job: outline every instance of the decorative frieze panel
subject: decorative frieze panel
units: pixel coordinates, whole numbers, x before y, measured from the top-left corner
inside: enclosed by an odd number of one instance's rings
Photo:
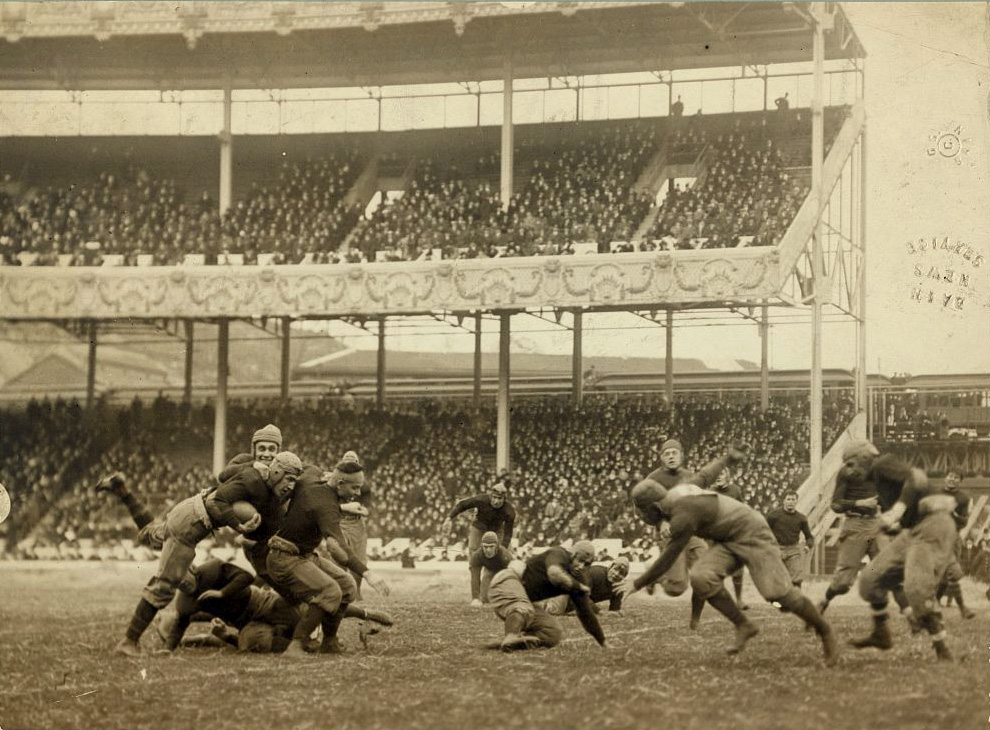
[[[780,286],[779,260],[775,249],[755,248],[700,252],[667,252],[397,263],[277,266],[101,267],[94,268],[0,267],[0,319],[17,319],[215,317],[374,315],[477,310],[517,310],[540,307],[636,307],[667,304],[758,300],[775,295]]]

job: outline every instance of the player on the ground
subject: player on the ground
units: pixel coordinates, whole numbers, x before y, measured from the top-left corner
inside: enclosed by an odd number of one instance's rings
[[[575,543],[569,550],[560,546],[551,548],[525,561],[513,561],[508,568],[495,575],[489,589],[489,597],[496,614],[504,623],[505,635],[501,642],[492,646],[507,651],[556,646],[562,638],[562,630],[558,621],[545,611],[536,607],[534,603],[567,594],[573,599],[577,615],[586,631],[593,636],[600,646],[605,646],[605,638],[589,597],[591,588],[582,581],[583,574],[594,558],[594,546],[588,541],[583,540]]]
[[[923,471],[911,468],[896,503],[880,516],[881,528],[888,532],[899,533],[864,570],[859,583],[860,596],[873,608],[873,630],[869,635],[849,642],[857,648],[874,647],[885,650],[894,646],[887,620],[887,593],[902,588],[913,610],[915,619],[929,634],[938,660],[952,661],[952,654],[946,643],[946,633],[935,597],[938,584],[954,559],[954,552],[959,528],[956,515],[965,513],[968,498],[959,492],[951,493],[930,484]],[[865,473],[868,466],[861,463],[854,467]]]
[[[639,579],[627,578],[618,591],[625,595],[641,590],[662,577],[675,563],[694,535],[710,540],[709,547],[694,566],[690,576],[693,591],[731,621],[736,628],[735,640],[728,653],[738,653],[759,631],[739,609],[723,585],[724,578],[741,565],[746,565],[756,588],[765,599],[775,602],[814,628],[822,640],[825,662],[829,667],[837,661],[838,647],[833,631],[812,602],[793,585],[781,558],[780,550],[765,519],[753,509],[731,498],[705,490],[693,484],[681,484],[669,490],[649,477],[635,486],[632,493],[634,503],[641,516],[651,525],[666,517],[670,521],[671,542],[662,555],[653,562]]]
[[[592,565],[585,573],[585,578],[590,590],[589,597],[596,613],[600,611],[597,604],[608,602],[608,612],[621,612],[622,596],[615,591],[629,573],[630,565],[628,558],[620,556],[607,565]],[[547,601],[546,610],[552,615],[561,615],[574,612],[575,606],[569,595],[561,595]]]
[[[806,554],[814,547],[814,539],[806,516],[797,510],[798,494],[792,491],[785,494],[782,507],[772,511],[765,518],[780,548],[782,558],[794,586],[801,588],[805,574]],[[804,544],[799,543],[802,534],[805,539]]]
[[[235,631],[224,633],[243,651],[264,651],[261,647],[267,645],[260,639],[267,636],[268,651],[282,651],[289,643],[288,639],[302,615],[302,611],[270,588],[252,585],[255,576],[232,563],[212,558],[192,568],[180,585],[174,603],[175,613],[161,613],[158,628],[167,649],[174,649],[181,641],[191,621],[217,619]],[[356,618],[373,621],[385,626],[393,625],[391,618],[385,614],[349,604],[344,618]],[[251,624],[257,624],[240,638],[238,634]]]
[[[277,530],[282,516],[282,506],[291,494],[302,468],[301,460],[290,452],[279,452],[263,474],[256,469],[244,469],[208,494],[200,493],[182,501],[170,510],[160,528],[162,547],[156,574],[147,585],[133,615],[125,636],[115,647],[115,652],[129,656],[140,656],[139,639],[156,614],[170,603],[179,585],[193,563],[196,545],[220,527],[229,526],[242,534],[252,533],[255,537],[266,539]],[[235,514],[234,504],[241,501],[249,503],[256,513],[244,523]]]
[[[889,509],[897,499],[903,484],[910,472],[910,467],[892,455],[879,456],[879,451],[868,440],[855,440],[846,445],[842,453],[843,465],[837,478],[831,506],[834,512],[845,515],[839,538],[839,549],[836,568],[824,598],[818,605],[819,611],[824,612],[835,597],[848,593],[861,569],[863,558],[869,556],[872,561],[889,540],[880,530],[879,512]],[[910,621],[915,620],[902,592],[897,591],[895,598]]]
[[[479,607],[488,601],[488,593],[491,577],[500,571],[508,567],[513,558],[512,553],[506,548],[500,545],[498,536],[495,532],[489,531],[483,534],[480,548],[471,555],[469,561],[471,576],[471,582],[472,606]]]
[[[459,501],[451,510],[441,527],[442,536],[447,539],[452,529],[453,521],[458,515],[468,510],[475,510],[475,516],[469,529],[468,546],[468,556],[472,555],[479,549],[483,534],[490,531],[496,533],[502,546],[511,550],[511,541],[516,515],[515,506],[507,499],[508,487],[503,479],[492,484],[487,493],[473,496]],[[470,567],[472,585],[482,577],[482,567]],[[486,574],[486,581],[492,577]],[[474,596],[471,603],[474,605]]]
[[[683,466],[683,449],[679,440],[669,439],[662,444],[660,454],[661,466],[647,475],[646,479],[669,489],[683,482],[690,482],[707,489],[714,485],[718,477],[726,468],[743,460],[749,447],[744,444],[733,444],[726,454],[708,463],[695,473]],[[708,546],[701,537],[693,537],[679,556],[677,561],[663,576],[660,585],[666,594],[673,597],[682,595],[689,586],[689,571]],[[696,628],[705,602],[703,598],[692,594],[690,627]],[[662,553],[670,542],[669,524],[658,520],[654,525],[658,528],[659,538],[658,545]]]
[[[333,537],[347,550],[346,541],[340,531],[340,503],[358,495],[364,482],[363,467],[352,451],[327,474],[315,466],[307,466],[302,473],[295,493],[277,534],[269,540],[268,569],[271,577],[297,600],[308,604],[306,615],[296,624],[290,644],[285,651],[285,656],[300,656],[305,654],[305,641],[318,626],[324,628],[320,653],[337,653],[336,635],[347,608],[357,597],[356,583],[347,569],[351,569],[366,578],[376,590],[387,595],[389,588],[385,581],[374,577],[352,551],[347,551],[347,564],[343,567],[318,555],[316,550],[326,538]]]

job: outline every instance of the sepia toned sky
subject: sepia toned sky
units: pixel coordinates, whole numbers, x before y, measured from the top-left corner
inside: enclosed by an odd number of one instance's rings
[[[856,2],[843,5],[866,50],[868,303],[867,370],[882,373],[990,372],[990,50],[988,46],[988,3],[948,3]],[[741,359],[759,363],[760,345],[756,325],[742,318],[687,328],[678,317],[673,355],[717,362]],[[665,331],[661,327],[629,314],[585,315],[584,353],[590,355],[664,356]],[[780,312],[787,317],[802,313],[804,322],[774,325],[770,339],[770,364],[775,369],[804,369],[810,365],[810,327],[807,308]],[[416,329],[398,321],[388,333],[390,350],[472,350],[473,335],[442,325],[431,330]],[[549,322],[525,315],[513,318],[513,350],[567,354],[571,350],[571,333]],[[824,366],[847,368],[854,366],[855,330],[849,323],[825,325],[823,342]],[[376,336],[337,322],[329,330],[354,348],[376,348]],[[482,347],[495,352],[499,340],[493,323],[487,325]]]
[[[987,3],[916,3],[882,2],[843,5],[868,53],[866,95],[868,122],[867,150],[868,316],[867,368],[872,373],[990,372],[990,106],[990,53],[987,42]],[[664,356],[664,330],[633,315],[586,315],[585,355]],[[674,355],[716,361],[740,358],[759,363],[760,345],[755,325],[675,328]],[[810,363],[810,323],[775,326],[771,334],[770,361],[775,369],[807,368]],[[514,317],[514,350],[567,353],[572,346],[569,332],[551,333],[552,325],[527,317]],[[828,324],[824,328],[823,361],[826,367],[852,367],[855,356],[855,331],[849,324]],[[474,340],[469,336],[389,338],[390,348],[471,350]],[[924,237],[968,245],[959,253],[939,249],[911,254],[907,243]],[[935,138],[950,131],[961,144],[934,151]],[[374,347],[374,337],[347,339],[352,347]],[[484,349],[498,349],[495,331],[484,338]],[[963,273],[968,275],[966,285],[958,284]]]

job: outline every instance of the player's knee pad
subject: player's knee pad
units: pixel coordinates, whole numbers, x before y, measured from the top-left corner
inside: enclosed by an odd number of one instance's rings
[[[538,635],[543,645],[548,648],[556,647],[562,640],[563,636],[563,632],[560,626],[556,625],[549,625],[543,627],[539,630]]]
[[[803,593],[795,587],[792,586],[788,591],[781,596],[777,597],[767,597],[767,601],[779,604],[785,611],[794,612],[803,602],[807,600]]]
[[[359,600],[358,588],[355,580],[349,573],[335,578],[336,581],[341,591],[343,603],[352,603]]]
[[[328,613],[335,613],[340,606],[343,595],[341,590],[336,582],[331,582],[319,590],[319,592],[308,600],[308,603],[319,607]]]
[[[250,622],[238,634],[238,650],[242,652],[261,653],[271,653],[273,648],[274,632],[274,626],[261,622]]]
[[[722,577],[711,571],[696,571],[691,574],[690,579],[690,584],[693,592],[701,598],[705,599],[709,598],[719,592],[723,586]],[[668,595],[680,595],[680,593],[676,594],[672,594],[668,593]]]
[[[136,543],[145,546],[154,551],[161,551],[165,540],[165,522],[159,518],[146,525],[138,531]]]

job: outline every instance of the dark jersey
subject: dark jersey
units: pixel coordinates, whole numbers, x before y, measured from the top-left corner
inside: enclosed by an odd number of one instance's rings
[[[254,462],[254,456],[250,453],[240,453],[231,458],[227,465],[217,476],[217,482],[222,483],[228,480],[247,466],[252,466]]]
[[[504,529],[502,536],[502,545],[510,545],[516,516],[514,506],[506,499],[499,508],[492,507],[489,495],[478,495],[458,501],[447,517],[452,520],[465,511],[472,509],[476,509],[476,515],[472,525],[477,529],[483,531],[492,531],[498,533]]]
[[[806,516],[796,510],[789,512],[783,508],[778,508],[767,515],[767,521],[777,541],[780,546],[792,546],[797,544],[802,533],[809,547],[813,544],[814,539]]]
[[[277,535],[297,546],[302,554],[307,554],[315,550],[325,538],[332,537],[347,553],[347,566],[362,575],[368,567],[357,558],[349,548],[340,526],[342,516],[339,497],[335,489],[322,481],[323,469],[312,465],[306,465],[297,482],[287,511]]]
[[[608,567],[599,565],[592,565],[586,573],[587,583],[591,589],[590,600],[594,603],[609,601],[609,611],[617,611],[621,609],[622,597],[614,592],[614,587],[608,578]]]
[[[899,501],[905,505],[906,509],[899,523],[905,528],[911,528],[918,524],[929,514],[937,512],[945,512],[951,514],[958,524],[961,515],[968,516],[969,504],[969,498],[960,492],[947,492],[942,488],[929,484],[923,487],[917,487],[912,483],[905,486],[901,494]]]
[[[193,595],[185,599],[180,596],[175,602],[179,625],[183,631],[189,624],[196,613],[202,612],[221,619],[226,623],[237,628],[242,628],[250,618],[247,614],[251,598],[252,585],[254,578],[250,573],[229,562],[224,562],[217,559],[210,559],[195,567],[196,583]],[[219,591],[221,596],[212,598],[200,599],[201,594],[209,590]]]
[[[247,536],[254,541],[263,541],[271,537],[278,529],[282,514],[281,503],[255,468],[245,468],[240,470],[213,491],[205,500],[208,515],[215,528],[226,526],[233,527],[241,523],[234,514],[232,505],[238,501],[245,501],[251,504],[261,516],[261,524]]]
[[[861,481],[851,479],[842,473],[838,475],[831,505],[834,512],[864,515],[873,515],[877,513],[877,508],[854,506],[855,501],[874,497],[878,498],[880,511],[887,511],[897,501],[904,483],[910,475],[910,466],[888,453],[875,459],[865,479]]]
[[[219,590],[226,597],[233,595],[245,589],[253,583],[255,576],[232,563],[213,558],[195,567],[196,584],[195,589],[195,595],[199,595],[208,590]]]
[[[548,571],[551,566],[559,566],[576,581],[582,581],[582,576],[574,572],[570,555],[563,547],[553,547],[538,555],[529,558],[526,562],[526,567],[521,580],[529,598],[534,602],[548,599],[569,592],[549,581]]]
[[[601,644],[605,643],[605,638],[594,612],[593,605],[587,595],[580,591],[572,592],[553,583],[549,577],[549,569],[557,565],[575,581],[582,581],[582,577],[574,572],[570,555],[563,547],[553,547],[542,553],[528,559],[521,580],[523,586],[530,600],[536,602],[560,595],[570,594],[583,627]]]
[[[744,502],[741,489],[737,484],[729,484],[722,486],[712,486],[710,490],[741,502]]]
[[[512,554],[505,548],[500,545],[493,556],[489,558],[484,554],[484,550],[480,548],[471,555],[469,563],[469,568],[484,568],[494,573],[507,568],[512,559]]]
[[[680,467],[674,470],[670,470],[662,466],[649,474],[646,478],[656,482],[669,489],[683,483],[691,483],[704,488],[711,488],[719,475],[729,464],[730,459],[727,455],[713,460],[695,472],[684,467]]]

